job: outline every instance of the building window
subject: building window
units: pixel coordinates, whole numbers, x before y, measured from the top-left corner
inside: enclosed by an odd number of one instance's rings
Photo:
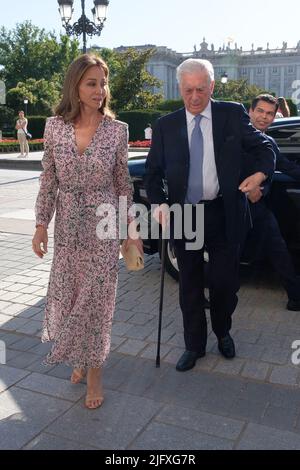
[[[272,74],[278,74],[278,68],[277,67],[273,67],[272,70]]]
[[[256,68],[256,73],[257,75],[261,75],[262,73],[262,68]]]
[[[294,71],[294,66],[288,66],[288,73],[292,74],[293,72],[294,74],[295,69]]]
[[[247,68],[242,68],[241,71],[242,76],[243,75],[247,75]]]

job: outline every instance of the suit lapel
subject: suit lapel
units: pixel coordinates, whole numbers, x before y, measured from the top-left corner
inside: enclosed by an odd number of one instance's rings
[[[187,128],[186,115],[185,108],[183,108],[178,111],[178,131],[177,136],[179,140],[178,143],[181,149],[180,153],[183,157],[185,161],[189,164],[189,150],[188,135]]]
[[[214,147],[215,159],[217,165],[219,162],[221,145],[224,140],[224,127],[226,120],[226,113],[222,109],[219,103],[211,99],[212,122],[213,136]]]

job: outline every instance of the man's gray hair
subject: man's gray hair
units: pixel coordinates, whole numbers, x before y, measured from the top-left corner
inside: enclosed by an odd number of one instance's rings
[[[207,73],[209,78],[209,82],[212,82],[214,79],[214,71],[212,63],[210,61],[203,59],[197,59],[189,58],[191,59],[187,59],[180,64],[177,68],[176,75],[178,83],[180,83],[182,78],[182,75],[185,73],[206,72]]]

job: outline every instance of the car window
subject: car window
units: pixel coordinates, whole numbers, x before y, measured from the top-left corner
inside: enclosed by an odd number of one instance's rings
[[[300,159],[300,123],[282,126],[275,126],[269,129],[267,134],[274,138],[281,152],[287,156],[293,159]]]
[[[300,124],[296,125],[298,126],[292,126],[278,127],[270,128],[267,133],[271,136],[278,142],[283,143],[283,144],[289,142],[298,143],[299,146],[300,144]]]

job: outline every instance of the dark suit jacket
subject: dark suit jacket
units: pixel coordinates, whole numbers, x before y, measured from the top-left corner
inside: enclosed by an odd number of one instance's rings
[[[253,128],[243,106],[236,103],[212,101],[212,119],[214,148],[217,172],[220,188],[224,202],[226,221],[226,231],[229,241],[240,241],[240,230],[246,214],[246,198],[238,189],[241,179],[241,171],[243,151],[249,152],[253,155],[255,171],[261,171],[271,178],[274,171],[274,154],[271,143],[258,131]],[[151,148],[146,163],[146,171],[145,180],[146,188],[149,199],[152,204],[161,204],[167,202],[170,206],[174,203],[184,204],[188,185],[189,167],[189,150],[186,117],[185,109],[184,108],[158,119],[153,131]],[[168,197],[164,188],[164,179],[166,179],[168,188]]]
[[[265,135],[266,139],[268,139],[272,145],[273,150],[275,154],[275,161],[276,159],[275,167],[276,171],[280,172],[291,177],[297,181],[300,181],[300,165],[292,161],[291,161],[280,153],[280,150],[274,139],[270,135]],[[244,161],[244,167],[243,176],[245,177],[253,173],[254,168],[253,165],[253,160],[250,155],[246,154]],[[267,195],[271,187],[272,180],[270,179],[263,184],[263,196]]]

